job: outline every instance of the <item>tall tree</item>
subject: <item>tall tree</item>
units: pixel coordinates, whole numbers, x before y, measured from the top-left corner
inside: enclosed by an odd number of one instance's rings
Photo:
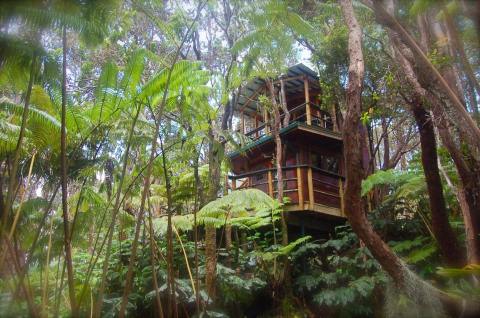
[[[478,166],[478,161],[474,156],[468,155],[469,159],[467,161],[452,135],[452,131],[458,131],[458,141],[470,149],[469,154],[475,153],[475,145],[467,142],[469,138],[462,130],[464,125],[457,122],[456,116],[445,117],[445,113],[449,106],[444,99],[439,98],[438,93],[444,88],[440,84],[434,85],[420,73],[426,66],[413,57],[418,54],[417,50],[421,50],[423,55],[427,54],[431,47],[432,36],[428,24],[420,23],[419,28],[421,36],[420,46],[394,18],[395,8],[392,1],[384,1],[386,6],[376,3],[374,9],[378,17],[385,17],[395,25],[387,24],[390,41],[394,49],[396,61],[401,67],[403,77],[412,88],[413,99],[420,102],[431,109],[436,119],[432,121],[437,127],[442,142],[450,153],[456,166],[461,180],[460,189],[465,189],[466,195],[460,195],[460,202],[466,202],[460,205],[466,226],[468,260],[475,263],[479,258],[479,244],[478,235],[480,228],[479,218],[472,212],[479,200],[473,199],[479,196],[478,180],[473,172]],[[455,259],[461,259],[461,254],[459,248],[455,248],[455,238],[451,231],[443,232],[449,227],[446,216],[437,209],[435,204],[432,204],[432,212],[435,223],[438,227],[435,231],[440,244],[444,244],[442,250],[451,263],[455,263]],[[435,187],[435,183],[429,182],[429,188]],[[450,251],[458,250],[449,257]],[[452,79],[448,74],[444,74],[447,79]],[[450,239],[443,241],[446,235]],[[443,67],[442,72],[447,69]],[[454,83],[450,82],[452,88]],[[452,125],[455,129],[449,128]],[[431,168],[424,167],[428,170]]]
[[[75,285],[73,267],[71,241],[71,235],[69,215],[68,204],[68,188],[67,181],[68,177],[67,146],[66,120],[67,108],[67,48],[67,31],[65,25],[62,32],[62,41],[63,51],[62,56],[63,60],[62,69],[62,97],[61,120],[61,163],[60,167],[61,171],[62,210],[64,231],[64,237],[65,259],[67,270],[67,274],[70,300],[72,311],[72,316],[77,318],[78,314],[76,302]]]

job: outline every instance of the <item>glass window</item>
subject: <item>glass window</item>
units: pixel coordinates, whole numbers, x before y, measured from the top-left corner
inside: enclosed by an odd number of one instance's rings
[[[324,154],[312,153],[311,157],[312,161],[312,165],[318,168],[335,173],[338,173],[339,165],[339,163],[338,158]]]

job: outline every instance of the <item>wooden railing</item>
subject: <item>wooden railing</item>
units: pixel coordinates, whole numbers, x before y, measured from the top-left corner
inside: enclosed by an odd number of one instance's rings
[[[335,173],[321,169],[311,165],[302,164],[282,167],[283,174],[284,196],[289,198],[292,204],[297,204],[301,210],[307,209],[314,210],[314,204],[320,204],[335,208],[341,209],[342,205],[341,192],[343,181],[343,177]],[[242,174],[229,176],[230,182],[229,187],[233,190],[239,189],[254,188],[261,190],[273,197],[277,197],[277,187],[278,183],[276,169],[274,168],[268,168]]]
[[[310,102],[308,103],[304,103],[295,107],[289,111],[290,117],[290,122],[300,122],[305,124],[324,128],[333,131],[333,122],[330,115],[319,107],[319,106]],[[271,129],[271,125],[273,125],[273,120],[271,119],[264,123],[263,123],[257,127],[245,133],[246,136],[254,140],[268,134]],[[283,121],[285,114],[281,114],[281,120]]]

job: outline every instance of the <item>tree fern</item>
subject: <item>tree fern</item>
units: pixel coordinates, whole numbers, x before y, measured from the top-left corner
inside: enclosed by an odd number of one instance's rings
[[[47,7],[41,2],[32,3],[30,2],[8,2],[2,8],[1,18],[15,19],[19,19],[35,29],[59,29],[64,26],[80,34],[82,38],[86,43],[93,44],[98,44],[106,34],[107,28],[107,23],[116,7],[116,1],[107,0],[103,1],[90,0],[82,2],[71,1],[59,2],[53,4],[55,8]]]
[[[118,70],[117,66],[113,62],[109,61],[102,68],[101,74],[97,82],[95,90],[95,106],[99,109],[97,113],[93,111],[91,117],[95,122],[102,121],[103,117],[110,115],[114,110],[115,101],[114,94],[111,93],[117,88]],[[94,117],[93,114],[97,114]]]
[[[374,188],[378,186],[390,185],[396,187],[396,190],[394,194],[397,197],[406,197],[417,192],[418,191],[422,190],[425,184],[425,180],[423,174],[421,174],[410,172],[403,172],[391,169],[386,171],[380,170],[373,174],[368,176],[362,183],[362,196],[366,195],[369,192]]]
[[[52,141],[55,136],[59,136],[60,132],[60,124],[56,118],[46,112],[31,106],[27,123],[28,136],[37,149],[41,149],[52,145]],[[22,116],[23,110],[23,106],[12,102],[6,98],[2,98],[0,101],[0,111],[4,112],[17,118]],[[5,136],[1,139],[7,142],[1,147],[5,149],[10,148],[9,143],[10,137]],[[9,133],[13,133],[17,129],[12,129]],[[4,155],[7,153],[0,153],[0,155]],[[10,124],[8,127],[13,128]],[[8,129],[6,134],[9,134]]]

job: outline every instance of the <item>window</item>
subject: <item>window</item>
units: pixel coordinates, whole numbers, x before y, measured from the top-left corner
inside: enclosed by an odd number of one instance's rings
[[[337,157],[329,155],[314,153],[312,153],[311,157],[312,161],[312,165],[323,170],[329,171],[334,173],[338,173],[339,169],[339,161]]]
[[[329,156],[325,156],[324,158],[323,156],[322,165],[323,163],[322,169],[326,170],[331,172],[338,173],[338,159],[334,157]]]

